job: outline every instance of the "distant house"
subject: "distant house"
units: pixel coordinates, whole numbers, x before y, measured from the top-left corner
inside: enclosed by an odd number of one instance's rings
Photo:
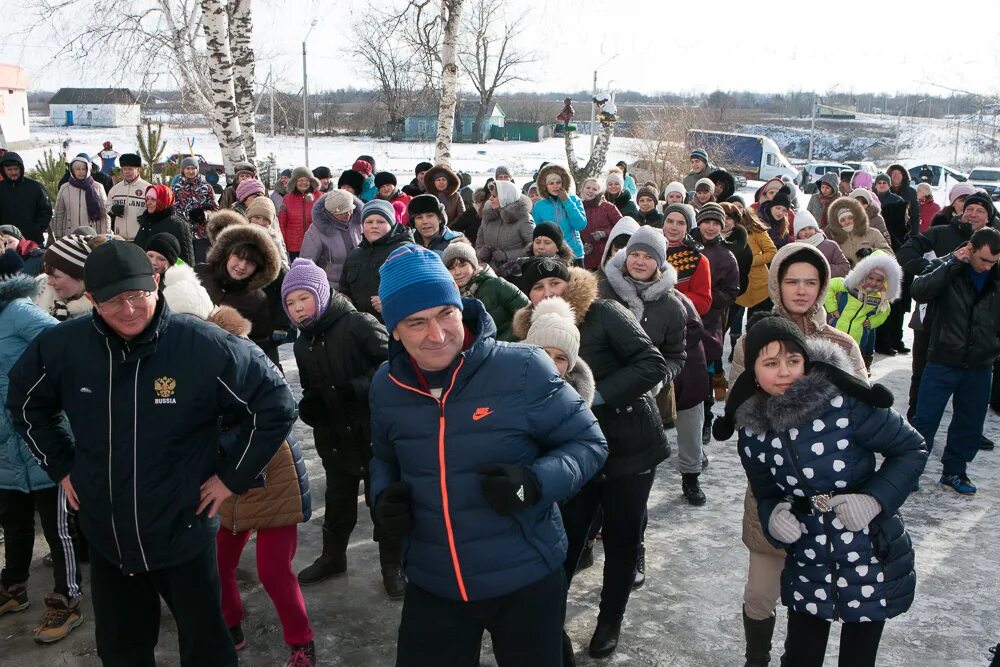
[[[141,112],[139,100],[128,88],[62,88],[49,100],[49,113],[52,124],[58,126],[117,127],[139,125]]]
[[[0,64],[0,147],[11,150],[27,144],[30,135],[27,96],[26,91],[30,86],[30,82],[25,72],[20,66],[12,64]]]
[[[453,135],[453,140],[462,143],[481,143],[493,137],[497,138],[498,131],[492,128],[502,129],[505,124],[505,114],[497,104],[493,104],[484,118],[478,137],[471,134],[478,109],[478,103],[469,101],[460,103],[456,111]],[[435,139],[437,132],[438,115],[436,110],[426,111],[409,116],[405,119],[402,136],[394,138],[406,141],[431,141]]]

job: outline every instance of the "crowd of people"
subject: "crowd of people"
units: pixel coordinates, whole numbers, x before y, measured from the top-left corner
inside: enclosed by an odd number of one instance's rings
[[[742,538],[750,553],[743,603],[746,665],[769,664],[778,599],[790,610],[782,664],[822,665],[831,621],[841,621],[841,664],[875,665],[884,622],[908,610],[915,591],[914,551],[898,510],[919,485],[949,398],[955,397],[939,483],[962,495],[977,493],[968,466],[994,444],[982,435],[987,410],[1000,408],[994,365],[1000,355],[1000,218],[989,195],[963,183],[952,188],[942,210],[899,164],[878,175],[825,176],[805,207],[795,184],[772,178],[748,202],[736,191],[735,178],[695,148],[689,175],[669,183],[635,182],[625,162],[578,185],[565,167],[546,162],[520,187],[503,165],[480,188],[446,164],[419,163],[408,185],[364,154],[336,178],[328,167],[286,169],[268,189],[252,163],[236,163],[231,185],[213,189],[189,157],[172,183],[146,183],[136,153],[119,154],[112,184],[101,185],[86,154],[72,159],[54,206],[15,152],[0,157],[0,400],[0,522],[5,540],[0,615],[25,611],[36,511],[50,552],[54,582],[34,637],[39,643],[59,642],[83,622],[81,564],[89,561],[97,650],[105,665],[153,664],[162,597],[177,621],[182,665],[233,665],[248,642],[236,573],[241,553],[255,534],[258,576],[278,615],[294,667],[318,664],[303,588],[345,573],[361,487],[372,516],[385,594],[402,602],[396,665],[475,664],[487,630],[499,665],[575,665],[573,639],[564,631],[567,591],[577,571],[592,566],[599,536],[604,559],[599,611],[587,652],[598,659],[616,652],[631,591],[645,584],[647,503],[659,464],[677,450],[680,493],[694,507],[710,502],[700,474],[709,464],[705,444],[734,437],[747,475]],[[310,480],[292,426],[297,418],[310,428],[326,481],[321,549],[309,567],[293,572],[299,525],[312,515]],[[911,353],[913,372],[906,415],[893,410],[893,394],[868,379],[879,356]],[[284,379],[279,350],[291,344],[303,395],[297,403]],[[912,310],[913,350],[903,343],[904,316]]]

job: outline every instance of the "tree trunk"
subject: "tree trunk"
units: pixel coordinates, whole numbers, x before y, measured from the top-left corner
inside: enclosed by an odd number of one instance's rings
[[[564,132],[568,168],[574,180],[578,191],[586,178],[597,177],[603,172],[607,159],[611,139],[613,135],[613,123],[602,123],[600,133],[595,141],[594,150],[586,164],[582,168],[578,164],[573,144],[572,133],[568,131]]]
[[[457,42],[463,4],[465,0],[443,0],[442,11],[447,11],[441,51],[442,81],[434,162],[451,166],[451,149],[457,100],[458,69],[457,58]]]
[[[230,0],[230,23],[229,38],[233,60],[235,101],[239,116],[242,133],[242,141],[249,159],[253,160],[256,156],[255,125],[255,112],[256,108],[254,96],[255,72],[255,58],[251,43],[253,32],[251,0]]]
[[[477,111],[472,128],[472,134],[476,143],[482,143],[481,138],[481,131],[483,124],[486,119],[486,113],[492,105],[492,96],[489,96],[486,100],[481,99]]]
[[[246,160],[246,151],[242,141],[241,125],[235,101],[234,78],[234,71],[229,39],[228,15],[221,0],[200,0],[203,14],[203,27],[206,40],[211,96],[213,106],[211,118],[213,130],[219,143],[227,174],[233,174],[233,166],[237,162]]]

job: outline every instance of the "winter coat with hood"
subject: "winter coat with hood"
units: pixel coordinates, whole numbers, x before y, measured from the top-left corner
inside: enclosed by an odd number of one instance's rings
[[[278,211],[278,221],[288,251],[294,253],[300,252],[305,234],[312,223],[314,203],[318,197],[317,193],[320,185],[319,180],[314,177],[309,169],[300,167],[294,170],[290,182],[291,189],[282,200],[282,205]],[[298,191],[294,185],[301,176],[309,179],[310,189],[303,193]]]
[[[263,349],[273,348],[272,335],[283,319],[275,310],[275,304],[264,289],[276,280],[281,272],[280,257],[276,247],[265,230],[249,223],[230,225],[221,231],[213,244],[209,249],[206,262],[195,267],[195,272],[205,288],[214,304],[231,306],[251,322],[250,339]],[[258,266],[250,278],[236,282],[228,274],[226,265],[231,253],[236,247],[245,244],[254,246],[264,259],[264,266]]]
[[[151,213],[147,210],[138,216],[137,220],[139,228],[133,240],[140,247],[145,248],[151,238],[160,233],[169,233],[177,239],[181,249],[179,257],[187,264],[191,266],[195,265],[195,256],[192,237],[192,227],[182,216],[173,205],[164,209]],[[234,213],[230,215],[239,215]]]
[[[837,243],[852,266],[856,265],[860,259],[857,254],[860,249],[867,248],[882,250],[892,255],[893,251],[881,233],[877,230],[869,226],[867,216],[861,203],[854,199],[847,197],[841,197],[832,203],[828,210],[828,222],[826,233],[829,238]],[[854,225],[851,232],[845,232],[837,216],[845,209],[849,209],[852,213],[854,218]]]
[[[536,182],[539,194],[542,198],[535,202],[532,211],[535,223],[551,222],[559,226],[563,233],[565,241],[573,251],[575,258],[581,259],[585,256],[580,234],[587,226],[587,219],[582,200],[573,193],[575,189],[573,180],[568,171],[560,165],[551,163],[539,170]],[[545,183],[549,174],[557,174],[561,178],[566,199],[549,196]]]
[[[736,193],[736,185],[735,178],[727,171],[723,169],[716,169],[709,173],[707,177],[716,185],[722,184],[723,188],[719,194],[714,196],[717,202],[725,202]]]
[[[751,259],[744,275],[741,266],[741,284],[745,274],[746,286],[735,302],[738,305],[747,308],[755,306],[768,298],[768,267],[777,252],[776,246],[768,233],[762,230],[756,230],[750,233],[740,225],[735,225],[729,240],[736,250],[734,254],[739,253],[739,241],[741,234]]]
[[[772,261],[768,274],[769,295],[774,305],[773,312],[795,324],[807,338],[825,340],[841,348],[848,357],[852,373],[857,377],[867,381],[868,373],[858,345],[851,336],[828,324],[824,304],[830,278],[821,276],[817,300],[809,311],[801,315],[791,314],[783,304],[778,276],[781,266],[787,258],[801,251],[811,252],[825,262],[825,258],[817,247],[801,242],[794,242],[779,250]],[[745,494],[742,539],[745,545],[752,551],[768,555],[784,555],[783,551],[777,550],[765,539],[761,525],[758,520],[756,503],[749,491]],[[745,335],[737,341],[730,370],[730,388],[744,371]]]
[[[373,458],[371,462],[371,496],[376,499],[392,482],[405,481],[411,488],[412,530],[404,542],[406,576],[413,585],[449,600],[474,601],[495,598],[527,586],[563,567],[568,543],[556,503],[574,495],[601,469],[609,451],[596,419],[576,391],[558,377],[554,366],[539,347],[496,342],[493,324],[481,302],[464,298],[462,316],[469,342],[450,368],[439,400],[421,388],[413,362],[400,341],[390,340],[388,362],[378,369],[371,384],[370,399]],[[539,481],[539,501],[507,517],[491,509],[481,492],[482,476],[475,471],[481,466],[500,463],[527,467]],[[486,413],[486,417],[473,420],[470,415]]]
[[[909,171],[900,164],[894,164],[889,166],[885,173],[891,175],[894,170],[900,172],[902,179],[899,188],[890,187],[890,191],[903,199],[906,204],[906,210],[904,226],[900,231],[905,233],[893,235],[898,236],[897,243],[893,245],[894,250],[904,243],[909,236],[920,233],[921,221],[921,212],[920,203],[916,191],[911,185]]]
[[[251,484],[247,492],[230,496],[219,507],[220,529],[234,532],[292,525],[309,520],[311,510],[311,497],[308,477],[302,453],[297,443],[289,436],[281,445],[264,470]],[[247,338],[252,324],[229,306],[215,306],[192,269],[185,265],[175,265],[164,274],[162,297],[174,313],[192,315],[217,325],[232,335]],[[220,449],[227,458],[234,456],[239,439],[238,422],[220,424]]]
[[[971,276],[973,271],[969,263],[955,259],[952,254],[930,261],[928,268],[913,280],[911,292],[915,302],[931,304],[933,315],[929,324],[930,330],[928,361],[955,368],[978,370],[989,369],[1000,355],[1000,338],[997,334],[1000,323],[1000,270],[995,264],[989,271],[981,290],[977,291]]]
[[[667,362],[632,314],[616,301],[598,298],[598,282],[595,275],[579,267],[571,267],[568,284],[562,296],[573,309],[581,337],[579,355],[590,367],[596,381],[597,395],[593,411],[607,440],[609,453],[603,472],[609,477],[640,473],[654,467],[667,457],[667,441],[652,390],[659,387],[667,377],[669,369]],[[530,306],[520,310],[515,316],[513,330],[518,339],[523,340],[528,332],[532,311]]]
[[[618,209],[622,216],[626,216],[631,217],[642,223],[637,205],[633,200],[632,196],[628,191],[623,188],[617,196],[612,198],[609,193],[605,192],[605,197]]]
[[[462,296],[477,299],[482,303],[493,320],[497,331],[496,340],[512,342],[517,340],[512,331],[513,318],[516,312],[529,304],[529,300],[522,291],[510,282],[497,276],[488,265],[483,265],[471,278],[466,286],[461,289]]]
[[[355,196],[355,206],[348,222],[339,221],[325,207],[325,194],[318,198],[312,208],[312,223],[306,231],[303,238],[299,256],[311,260],[326,272],[330,285],[335,289],[340,283],[346,259],[351,250],[359,246],[363,238],[361,214],[363,203]]]
[[[825,309],[829,313],[839,312],[839,317],[830,323],[836,328],[849,334],[865,350],[871,350],[876,328],[885,322],[889,315],[889,304],[900,297],[903,274],[902,269],[892,256],[877,250],[872,254],[858,262],[845,278],[833,278],[830,283],[825,302]],[[880,293],[865,295],[859,295],[859,288],[873,269],[880,269],[886,276],[887,287],[884,294]]]
[[[4,350],[0,357],[0,405],[6,405],[9,387],[8,372],[34,338],[59,322],[31,301],[39,294],[40,285],[32,275],[16,274],[0,278],[0,350]],[[7,409],[0,409],[0,490],[11,490],[26,493],[52,487],[54,483],[37,463],[14,428]]]
[[[435,195],[444,206],[447,218],[445,222],[458,219],[465,210],[465,205],[458,191],[461,185],[460,179],[454,171],[445,165],[435,165],[425,173],[424,181],[428,193]],[[434,180],[443,175],[447,180],[447,185],[442,192],[435,191]]]
[[[820,225],[820,229],[824,231],[829,223],[828,210],[830,205],[839,195],[839,176],[833,172],[828,172],[821,177],[815,192],[813,193],[807,206],[807,211],[811,213]],[[832,193],[830,197],[823,197],[820,193],[819,185],[826,182],[832,189]]]
[[[257,346],[191,315],[177,315],[160,299],[147,330],[126,343],[97,314],[72,320],[40,333],[11,370],[7,408],[12,410],[12,422],[53,482],[70,474],[80,502],[79,521],[91,547],[124,575],[165,569],[200,555],[215,539],[219,521],[198,510],[200,486],[214,474],[234,493],[245,493],[274,455],[295,420],[295,403],[287,384]],[[226,423],[239,423],[238,456],[219,458],[219,417]]]
[[[402,245],[415,242],[409,228],[395,223],[385,235],[373,242],[363,237],[358,247],[349,252],[345,261],[338,291],[345,295],[359,311],[373,315],[382,321],[381,314],[374,307],[371,302],[372,297],[378,296],[380,281],[379,270],[393,250]]]
[[[889,238],[890,245],[894,251],[900,247],[911,236],[909,224],[907,217],[907,201],[890,191],[876,194]],[[917,227],[915,232],[919,234],[919,227]]]
[[[600,257],[599,271],[603,271],[603,268],[609,259],[610,252],[614,240],[620,236],[624,235],[629,237],[640,228],[639,223],[632,218],[628,217],[622,217],[614,225],[607,237],[603,251]]]
[[[866,189],[860,188],[851,191],[848,196],[856,199],[863,198],[862,204],[868,219],[869,225],[882,233],[887,243],[892,244],[891,237],[886,227],[885,221],[881,213],[881,203],[877,196],[872,192]]]
[[[851,373],[841,350],[813,339],[808,344],[811,361],[829,363],[833,369],[817,364],[778,397],[757,391],[734,412],[739,431],[738,450],[758,506],[758,518],[765,526],[776,506],[790,496],[793,500],[792,512],[802,528],[802,536],[792,545],[767,536],[771,544],[787,552],[781,579],[782,602],[791,610],[829,621],[859,622],[882,621],[905,612],[912,602],[915,588],[914,551],[898,511],[926,465],[927,453],[920,435],[894,410],[847,394],[832,381],[830,373]],[[865,494],[874,498],[882,508],[864,531],[850,532],[832,511],[820,514],[807,499],[820,494],[834,495],[843,493]],[[876,453],[885,458],[876,466]]]
[[[740,294],[740,281],[739,268],[729,243],[720,235],[709,241],[704,241],[698,227],[692,231],[692,238],[702,246],[702,255],[708,259],[711,273],[711,305],[707,313],[702,316],[702,322],[709,335],[715,338],[721,348],[725,336],[724,327],[728,311]]]
[[[47,192],[41,183],[25,176],[24,162],[16,152],[7,152],[0,161],[0,172],[4,172],[5,166],[17,166],[20,173],[16,179],[8,179],[5,172],[0,183],[0,224],[12,224],[20,229],[24,237],[40,245],[44,243],[44,232],[48,230],[53,216],[52,204]]]
[[[52,238],[59,238],[68,235],[76,228],[82,226],[90,226],[99,234],[107,233],[110,228],[110,222],[107,212],[107,197],[103,187],[91,178],[86,185],[96,198],[100,208],[99,218],[93,220],[89,218],[85,190],[74,186],[68,182],[61,186],[57,195],[55,209],[49,231]]]
[[[532,206],[530,198],[521,194],[517,200],[494,210],[488,199],[483,205],[481,220],[475,243],[477,258],[481,264],[488,264],[497,271],[507,262],[520,257],[525,246],[532,243],[535,223],[532,216]],[[504,255],[499,259],[494,259],[493,254],[498,251]]]
[[[293,345],[303,392],[299,406],[300,418],[314,429],[314,440],[328,445],[332,455],[331,462],[335,468],[362,477],[366,476],[371,458],[371,428],[369,408],[369,390],[372,378],[378,368],[387,358],[389,337],[384,326],[371,314],[359,312],[347,298],[333,291],[326,309],[317,320],[300,327],[301,333]]]
[[[600,193],[590,200],[582,202],[587,220],[586,227],[579,233],[585,249],[584,260],[584,267],[591,271],[600,269],[611,231],[623,216],[616,206],[606,199],[603,193]],[[593,236],[597,233],[603,237],[598,239]],[[662,228],[662,219],[660,225]]]

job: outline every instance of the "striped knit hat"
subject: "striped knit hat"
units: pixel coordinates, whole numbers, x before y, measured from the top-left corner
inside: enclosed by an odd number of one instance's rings
[[[450,304],[461,310],[463,306],[458,289],[453,278],[438,255],[434,252],[413,244],[405,244],[392,252],[379,270],[381,280],[379,290],[383,318],[388,332],[393,332],[398,323],[412,314],[427,309]]]
[[[57,269],[77,280],[84,280],[84,264],[92,249],[88,241],[88,237],[72,235],[68,235],[58,239],[46,250],[43,260],[46,272],[52,269]]]

